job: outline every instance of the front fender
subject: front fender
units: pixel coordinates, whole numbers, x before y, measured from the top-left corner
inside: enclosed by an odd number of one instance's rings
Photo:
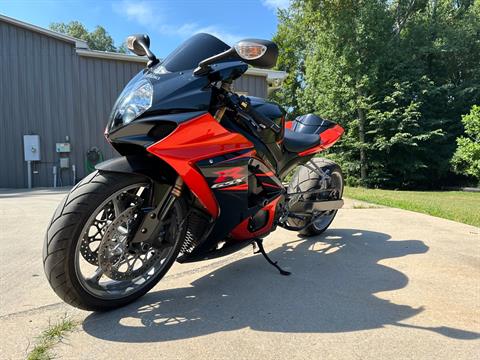
[[[120,157],[105,161],[96,165],[95,168],[98,170],[103,171],[123,173],[128,173],[146,176],[153,181],[159,183],[173,183],[177,176],[176,172],[165,162],[158,158],[149,154],[136,154],[134,155],[129,155]]]

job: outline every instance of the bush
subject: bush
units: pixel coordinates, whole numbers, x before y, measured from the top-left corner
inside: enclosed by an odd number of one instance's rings
[[[476,179],[477,183],[480,183],[480,106],[474,105],[469,114],[462,116],[462,122],[465,129],[465,136],[461,136],[457,138],[457,149],[451,161],[455,172],[470,176]]]

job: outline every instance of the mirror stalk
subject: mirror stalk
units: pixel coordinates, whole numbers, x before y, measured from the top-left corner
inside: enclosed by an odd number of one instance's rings
[[[155,55],[151,51],[149,48],[150,44],[150,38],[145,34],[135,34],[137,35],[132,35],[127,38],[127,48],[134,53],[139,56],[146,56],[149,60],[146,67],[150,68],[155,65],[159,63],[159,61]]]
[[[220,60],[226,59],[232,57],[236,56],[236,51],[233,47],[221,53],[208,58],[201,61],[198,65],[198,67],[194,70],[193,74],[197,76],[205,75],[211,71],[210,65]]]
[[[151,52],[149,48],[145,48],[145,52],[147,57],[149,60],[147,63],[147,67],[150,68],[159,63],[159,59]]]

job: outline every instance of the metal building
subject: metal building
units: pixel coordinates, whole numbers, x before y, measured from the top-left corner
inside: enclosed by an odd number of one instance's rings
[[[0,188],[15,188],[28,187],[28,174],[24,151],[40,160],[31,162],[31,179],[34,187],[53,186],[55,177],[58,185],[73,185],[74,173],[77,180],[86,175],[86,152],[93,147],[98,148],[106,160],[117,155],[104,139],[103,131],[113,103],[124,86],[145,64],[145,59],[131,55],[93,51],[88,48],[86,42],[1,15],[0,16]],[[270,87],[277,87],[286,74],[282,72],[251,68],[235,84],[235,89],[239,92],[253,96],[266,97]],[[39,135],[35,138],[28,137],[24,139],[24,135]],[[35,139],[40,139],[36,150]],[[57,173],[54,177],[54,167]]]

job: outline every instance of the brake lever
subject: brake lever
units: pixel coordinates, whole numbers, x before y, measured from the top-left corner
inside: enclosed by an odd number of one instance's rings
[[[280,126],[270,119],[266,117],[262,114],[257,112],[256,110],[251,107],[251,103],[249,99],[243,96],[238,97],[238,102],[237,106],[245,112],[250,117],[252,122],[253,122],[258,126],[263,129],[270,129],[278,134],[282,131],[281,130]]]
[[[252,128],[257,132],[261,132],[262,130],[260,129],[261,125],[261,124],[256,123],[250,116],[246,114],[242,111],[237,111],[238,116],[247,121]]]

